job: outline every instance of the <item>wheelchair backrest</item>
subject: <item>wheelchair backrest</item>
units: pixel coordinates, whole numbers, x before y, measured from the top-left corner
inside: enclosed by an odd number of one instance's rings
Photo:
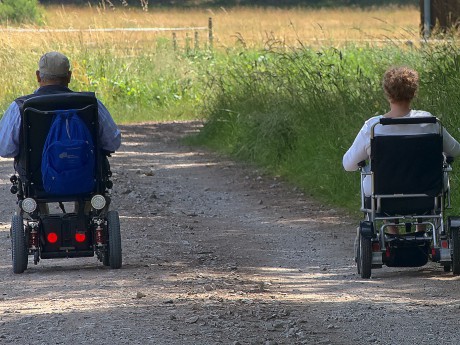
[[[30,192],[34,193],[38,191],[43,192],[42,182],[41,165],[43,148],[55,114],[60,111],[73,109],[85,123],[91,134],[96,151],[96,182],[100,176],[100,148],[98,132],[98,105],[96,97],[91,93],[66,92],[57,94],[43,95],[30,98],[24,102],[23,109],[21,116],[22,120],[21,137],[21,150],[18,158],[18,162],[25,171],[26,182],[26,186],[31,187]]]
[[[420,197],[434,198],[442,193],[443,183],[443,166],[444,158],[443,153],[442,126],[435,117],[421,118],[383,119],[374,126],[371,138],[371,155],[370,160],[373,184],[372,188],[374,196],[397,196],[397,205],[405,202],[401,199],[404,195],[411,199],[405,201],[406,212],[410,212],[414,194]],[[374,130],[377,126],[400,126],[417,126],[424,124],[434,124],[432,133],[420,133],[417,129],[412,131],[418,134],[385,135],[375,135]],[[386,198],[385,202],[388,206],[390,199]],[[431,201],[426,205],[433,205]],[[414,208],[420,207],[414,204]],[[392,132],[390,128],[387,132]]]

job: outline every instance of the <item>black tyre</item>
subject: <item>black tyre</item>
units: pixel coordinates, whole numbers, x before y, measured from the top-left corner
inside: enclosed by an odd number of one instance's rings
[[[23,219],[21,215],[13,215],[12,219],[11,228],[12,252],[12,260],[13,272],[17,274],[23,273],[27,269],[28,261],[28,254],[25,239]]]
[[[104,266],[108,266],[110,265],[109,260],[109,250],[107,246],[107,249],[103,256],[102,261],[102,262]]]
[[[103,253],[102,259],[101,261],[105,267],[110,265],[109,260],[109,248],[108,239],[108,235],[106,235],[106,247],[104,252]],[[107,232],[109,231],[107,230],[106,230]]]
[[[106,257],[108,257],[108,263],[112,269],[117,269],[121,268],[122,264],[122,255],[121,240],[120,225],[119,216],[117,211],[109,211],[107,214],[108,241]],[[106,260],[104,257],[103,263],[106,264]]]
[[[460,247],[459,228],[450,228],[451,243],[452,251],[452,271],[454,275],[459,275],[460,273]]]
[[[354,244],[354,253],[355,255],[354,260],[357,266],[357,273],[360,274],[361,274],[360,264],[359,260],[360,256],[359,240],[360,236],[359,234],[355,237]]]
[[[363,279],[368,279],[371,277],[372,261],[372,243],[370,238],[366,238],[360,235],[359,237],[358,256],[358,263],[357,261],[358,268],[358,272]]]

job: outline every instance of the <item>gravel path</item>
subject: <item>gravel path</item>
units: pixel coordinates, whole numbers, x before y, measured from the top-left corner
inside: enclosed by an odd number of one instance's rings
[[[0,208],[0,344],[156,344],[160,345],[255,344],[267,345],[284,344],[460,344],[459,320],[460,308],[460,278],[444,272],[437,264],[430,263],[422,268],[373,270],[373,279],[361,280],[357,274],[352,257],[354,235],[357,222],[343,213],[310,199],[294,187],[252,168],[208,152],[181,145],[177,138],[198,129],[198,122],[122,126],[125,143],[112,160],[114,175],[113,208],[120,212],[123,244],[123,268],[115,271],[105,267],[94,258],[43,260],[35,267],[30,257],[29,268],[23,275],[12,274],[9,224],[14,208],[14,197],[9,192],[9,176],[12,172],[12,160],[0,159],[0,192],[3,201]]]

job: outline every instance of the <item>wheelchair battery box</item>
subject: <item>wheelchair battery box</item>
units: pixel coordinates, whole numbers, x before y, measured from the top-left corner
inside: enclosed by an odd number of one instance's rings
[[[409,241],[403,238],[400,238],[387,242],[387,247],[386,254],[384,257],[385,264],[389,267],[417,267],[424,266],[428,262],[430,250],[430,244],[429,240],[417,240]]]
[[[74,213],[67,213],[69,214],[46,215],[41,218],[41,234],[40,238],[42,250],[42,257],[45,258],[47,252],[52,257],[81,256],[90,256],[83,253],[87,251],[93,252],[92,246],[93,240],[92,232],[85,217],[79,217]],[[77,255],[71,255],[68,253],[73,253]],[[56,253],[54,255],[50,253]],[[78,255],[79,253],[83,255]]]

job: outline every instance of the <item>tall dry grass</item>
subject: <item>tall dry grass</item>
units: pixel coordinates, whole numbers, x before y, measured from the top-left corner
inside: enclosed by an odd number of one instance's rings
[[[75,28],[79,29],[96,28],[131,27],[207,27],[209,17],[213,17],[216,46],[231,47],[236,43],[242,43],[249,47],[262,47],[269,41],[279,41],[288,46],[298,45],[299,41],[306,43],[323,42],[336,44],[346,41],[377,39],[414,39],[418,37],[420,17],[418,9],[414,7],[385,7],[366,9],[353,8],[325,9],[315,9],[299,8],[293,9],[253,8],[187,9],[152,9],[148,12],[137,9],[119,7],[114,10],[91,7],[54,6],[46,8],[45,27],[52,28]],[[116,34],[120,40],[129,41],[144,40],[155,36],[171,37],[171,32],[157,34]],[[115,36],[110,34],[102,34],[106,38]],[[177,33],[183,38],[183,33]]]
[[[269,49],[274,46],[295,47],[302,45],[341,45],[346,41],[389,38],[406,40],[416,36],[418,23],[418,10],[413,7],[392,7],[369,9],[327,9],[223,8],[210,10],[202,9],[151,9],[148,13],[139,9],[118,7],[114,10],[97,7],[50,6],[45,8],[44,26],[22,26],[27,29],[41,29],[41,32],[18,32],[4,30],[0,36],[0,110],[5,109],[11,100],[19,94],[28,93],[37,86],[33,76],[37,60],[45,51],[58,50],[68,54],[73,63],[74,79],[72,86],[76,89],[87,89],[96,91],[116,112],[116,118],[120,121],[148,120],[189,115],[194,117],[200,111],[195,109],[203,100],[202,95],[220,55],[233,54],[233,49]],[[172,32],[94,32],[87,29],[114,28],[136,28],[207,27],[209,17],[214,18],[214,55],[209,57],[207,31],[199,31],[198,42],[194,42],[195,32],[176,31],[178,51],[173,51]],[[55,32],[54,29],[75,29],[83,31],[71,32]]]

